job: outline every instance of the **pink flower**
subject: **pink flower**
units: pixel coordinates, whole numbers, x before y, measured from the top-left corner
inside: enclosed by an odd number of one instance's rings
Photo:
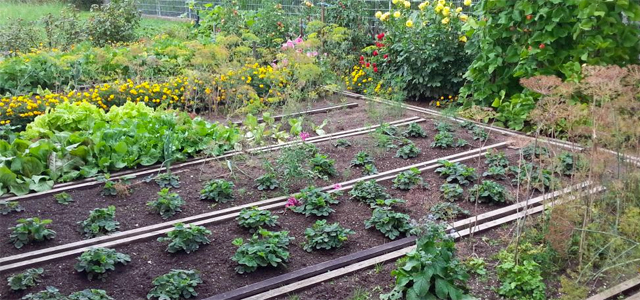
[[[311,51],[313,52],[308,52],[305,54],[309,57],[314,57],[318,55],[318,52],[316,51]]]
[[[335,183],[337,184],[334,184],[333,188],[336,190],[341,189],[342,187],[340,183]]]
[[[287,40],[287,42],[283,44],[282,45],[282,50],[287,50],[289,48],[293,49],[294,47],[295,49],[295,45],[293,41],[289,40]]]
[[[300,36],[294,40],[295,45],[296,44],[299,44],[303,42],[303,40]]]
[[[301,204],[296,198],[292,196],[287,201],[285,205],[285,208],[293,207],[297,206]]]
[[[310,134],[307,132],[300,132],[299,137],[300,135],[300,137],[303,142],[308,138],[310,137]]]

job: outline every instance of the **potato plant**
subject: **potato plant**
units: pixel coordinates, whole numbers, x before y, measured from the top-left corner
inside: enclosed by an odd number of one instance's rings
[[[202,226],[190,225],[185,225],[181,223],[176,223],[172,231],[168,232],[166,237],[159,237],[156,241],[163,242],[169,242],[166,251],[170,253],[175,253],[180,251],[184,251],[188,254],[194,252],[199,249],[201,245],[205,245],[211,243],[207,236],[211,235],[211,231]]]
[[[74,267],[79,272],[86,272],[88,280],[92,280],[94,277],[103,281],[108,277],[107,272],[115,270],[116,263],[125,265],[132,260],[130,256],[122,253],[120,253],[113,249],[101,248],[93,248],[82,253]]]
[[[86,220],[78,222],[80,226],[82,231],[86,238],[91,238],[108,234],[117,231],[119,227],[119,222],[115,221],[115,216],[116,210],[115,206],[109,206],[106,208],[98,208],[91,211],[88,218]]]
[[[367,181],[361,181],[357,182],[349,192],[350,197],[355,200],[363,202],[367,204],[372,204],[376,202],[376,200],[382,200],[391,198],[391,196],[387,193],[385,188],[372,179]]]
[[[392,240],[394,240],[404,233],[407,237],[412,229],[409,215],[394,211],[388,208],[379,207],[374,209],[371,218],[365,221],[365,228],[368,229],[374,227],[379,231]]]
[[[231,259],[239,264],[235,269],[237,273],[241,274],[253,272],[259,267],[265,267],[269,266],[276,267],[281,265],[284,266],[288,260],[290,255],[288,248],[289,244],[294,238],[289,236],[287,231],[272,232],[264,229],[259,229],[246,243],[242,238],[238,238],[233,241],[233,245],[239,247]]]
[[[55,238],[56,232],[47,228],[47,225],[53,222],[49,219],[40,220],[39,218],[35,217],[33,218],[21,219],[17,220],[17,225],[9,229],[11,230],[10,237],[10,241],[15,247],[19,249],[26,245],[36,242],[40,242]]]
[[[314,250],[318,250],[322,249],[327,250],[335,248],[341,248],[346,240],[347,242],[348,235],[355,234],[355,231],[347,228],[343,228],[339,223],[327,224],[327,220],[317,220],[312,227],[305,229],[305,235],[306,241],[303,245],[303,249],[308,252],[312,252]]]
[[[179,194],[175,193],[169,193],[169,188],[164,188],[158,192],[158,199],[153,201],[147,202],[147,205],[160,214],[163,219],[167,219],[173,216],[177,213],[181,211],[181,206],[185,205],[185,201],[181,198]]]
[[[151,290],[147,295],[147,299],[157,298],[160,300],[178,300],[184,298],[186,299],[198,296],[198,292],[194,289],[203,282],[198,271],[196,270],[185,270],[173,269],[168,273],[155,278],[152,283],[154,287]]]
[[[289,207],[292,211],[303,214],[308,217],[312,215],[317,216],[327,216],[335,210],[329,206],[332,204],[338,204],[339,200],[335,199],[333,194],[323,192],[319,189],[311,186],[300,191],[300,193],[295,195],[295,198],[302,203],[299,205]]]
[[[220,203],[225,203],[233,200],[233,188],[236,186],[232,182],[222,179],[216,179],[218,180],[213,180],[207,183],[201,191],[200,194],[200,200],[211,200]]]
[[[271,211],[267,210],[262,210],[257,207],[250,208],[245,208],[241,211],[236,219],[240,227],[247,228],[253,230],[266,226],[270,226],[272,227],[277,225],[277,221],[279,217],[272,215]]]
[[[41,276],[44,272],[44,268],[30,268],[21,273],[16,274],[12,275],[7,278],[8,284],[11,290],[14,291],[25,290],[32,287],[36,286],[41,280]]]

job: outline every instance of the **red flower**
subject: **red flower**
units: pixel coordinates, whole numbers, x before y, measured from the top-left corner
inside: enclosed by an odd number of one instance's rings
[[[376,74],[378,72],[378,68],[376,67],[374,67],[373,70]]]
[[[543,48],[544,50],[546,46],[544,45],[546,44],[540,44],[539,47],[542,51]]]
[[[388,59],[388,54],[384,54],[383,57],[384,59]]]
[[[385,36],[385,34],[383,33],[381,33],[377,35],[377,39],[380,40],[382,40]]]
[[[369,68],[370,67],[370,63],[366,63],[366,67]]]
[[[364,56],[360,56],[360,61],[364,61]]]
[[[374,50],[372,54],[373,56],[377,56],[378,54],[377,50]]]
[[[375,69],[377,67],[376,63],[374,63],[372,64]]]

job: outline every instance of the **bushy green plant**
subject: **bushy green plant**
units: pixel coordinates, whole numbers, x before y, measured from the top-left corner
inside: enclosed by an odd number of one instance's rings
[[[421,151],[414,143],[410,143],[404,146],[403,146],[397,150],[395,157],[406,159],[413,158],[417,157],[421,152]]]
[[[67,300],[65,296],[61,294],[57,288],[51,286],[47,286],[45,289],[36,293],[29,293],[21,299],[26,300]]]
[[[180,186],[180,178],[179,176],[169,172],[165,172],[167,173],[163,173],[156,176],[155,181],[161,188],[179,188]]]
[[[544,168],[538,167],[530,163],[523,163],[519,166],[521,167],[511,166],[508,171],[516,177],[513,180],[514,184],[520,183],[520,185],[528,189],[536,189],[541,192],[555,188],[558,184],[558,179],[554,176],[552,171]]]
[[[18,201],[0,201],[0,214],[2,215],[6,215],[12,212],[19,212],[24,211],[24,209],[20,204]]]
[[[385,207],[378,207],[373,210],[372,217],[365,221],[365,228],[368,229],[374,227],[390,239],[394,240],[402,234],[408,235],[412,229],[410,222],[410,217],[409,215],[394,211]]]
[[[391,196],[387,193],[385,188],[372,179],[367,181],[358,181],[349,192],[350,198],[356,200],[369,204],[375,203],[378,200],[382,200],[391,198]]]
[[[476,201],[476,200],[480,203],[488,202],[489,203],[502,203],[511,202],[512,198],[510,194],[504,186],[494,181],[488,180],[484,180],[481,184],[477,184],[472,187],[469,191],[469,201]]]
[[[303,214],[306,216],[327,216],[335,210],[329,206],[332,204],[338,204],[339,200],[335,199],[333,195],[322,191],[318,188],[311,186],[302,190],[293,197],[302,203],[299,205],[289,207],[292,211]]]
[[[290,255],[288,249],[289,244],[294,238],[289,236],[287,231],[271,232],[264,229],[259,229],[250,239],[245,242],[240,238],[234,240],[233,244],[239,247],[232,258],[233,261],[237,262],[236,272],[240,274],[249,273],[254,271],[259,267],[264,267],[271,266],[276,267],[280,265],[285,265],[288,260]]]
[[[378,173],[378,171],[376,167],[373,163],[369,163],[371,164],[366,164],[362,170],[363,175],[373,175]]]
[[[202,226],[190,225],[185,225],[181,223],[176,223],[172,231],[168,232],[166,237],[159,237],[156,241],[163,242],[169,242],[166,251],[170,253],[175,253],[179,251],[184,251],[188,253],[194,252],[200,248],[200,245],[209,244],[210,242],[207,236],[211,235],[211,231]]]
[[[200,200],[212,200],[219,203],[225,203],[229,201],[233,200],[233,188],[236,186],[232,182],[222,179],[216,179],[218,180],[213,180],[207,183],[201,191],[200,194]]]
[[[460,216],[469,216],[470,212],[462,208],[457,204],[449,202],[442,202],[432,206],[429,210],[430,216],[435,220],[448,220],[457,218]]]
[[[583,165],[580,155],[568,152],[564,152],[557,156],[554,165],[556,172],[563,175],[572,175],[576,173]]]
[[[103,1],[97,0],[68,0],[69,3],[73,5],[77,8],[83,10],[89,10],[94,5],[99,5],[104,3]]]
[[[195,289],[202,281],[200,274],[197,270],[180,270],[174,269],[168,273],[155,278],[152,283],[154,286],[151,291],[147,295],[147,299],[157,298],[160,300],[178,300],[184,298],[196,297],[198,294]]]
[[[434,123],[434,127],[438,132],[439,133],[451,132],[455,132],[455,130],[452,124],[448,122],[442,121],[437,121],[435,122]]]
[[[281,187],[287,192],[290,184],[295,181],[305,181],[309,182],[316,176],[313,172],[307,168],[308,162],[319,152],[315,145],[308,143],[303,143],[298,145],[286,148],[281,151],[280,155],[276,161],[276,169],[280,179],[281,179]]]
[[[273,190],[279,187],[279,182],[275,173],[271,172],[269,172],[255,179],[255,181],[257,185],[258,190]]]
[[[67,205],[74,201],[72,197],[67,193],[66,192],[62,192],[62,193],[55,194],[54,197],[58,204]]]
[[[530,259],[524,259],[517,264],[515,262],[515,254],[502,250],[498,256],[500,263],[496,268],[501,285],[498,289],[498,293],[502,296],[509,299],[540,300],[547,299],[545,292],[546,287],[541,276],[542,271],[539,265],[534,261]]]
[[[430,146],[433,148],[441,148],[443,149],[455,147],[463,147],[469,144],[466,140],[459,138],[456,140],[453,134],[449,132],[443,131],[435,135],[433,141]]]
[[[169,188],[164,188],[159,192],[157,193],[159,197],[158,199],[153,201],[147,202],[147,206],[152,208],[161,215],[163,219],[169,218],[175,215],[176,213],[181,211],[181,206],[185,204],[185,201],[181,198],[179,194],[175,193],[169,193]]]
[[[381,123],[374,131],[375,134],[384,135],[392,137],[396,137],[400,130],[397,126],[391,125],[388,123]]]
[[[104,182],[104,186],[103,186],[101,194],[104,196],[127,196],[131,193],[130,182],[131,177],[126,176],[122,178],[117,181],[112,181],[110,178],[110,174],[105,174],[98,177],[98,182]]]
[[[238,222],[239,226],[250,229],[254,230],[266,226],[276,226],[279,217],[272,215],[271,211],[267,210],[262,210],[257,207],[250,208],[245,208],[241,211],[236,219]]]
[[[442,197],[447,200],[452,202],[458,200],[462,197],[464,191],[460,184],[456,183],[453,184],[449,183],[445,183],[440,186],[440,190],[442,193]]]
[[[312,227],[306,229],[305,232],[306,241],[303,245],[303,249],[308,252],[315,250],[323,249],[327,250],[335,248],[341,248],[344,242],[347,241],[348,235],[356,233],[352,230],[347,228],[343,228],[339,223],[327,224],[327,220],[317,220]]]
[[[350,142],[347,140],[343,139],[339,139],[334,143],[334,147],[339,148],[347,148],[352,146]]]
[[[12,275],[7,278],[8,284],[11,290],[15,291],[28,289],[28,288],[36,286],[41,281],[40,277],[44,272],[44,268],[30,268],[21,273],[16,274]]]
[[[479,127],[475,127],[471,132],[474,140],[478,140],[483,142],[488,140],[489,136],[489,133],[485,130],[484,129]]]
[[[328,155],[323,155],[318,153],[309,161],[311,168],[312,172],[317,176],[327,181],[329,177],[337,176],[337,172],[334,166],[335,160],[328,159]]]
[[[533,160],[534,158],[538,158],[549,157],[550,153],[549,149],[543,146],[538,145],[538,144],[533,143],[526,146],[520,150],[520,152],[524,159],[529,160]]]
[[[506,179],[507,175],[507,169],[501,166],[491,166],[483,173],[482,177],[492,177],[498,179]]]
[[[465,266],[468,272],[474,273],[480,276],[485,276],[487,275],[486,264],[485,260],[481,258],[477,258],[475,257],[469,259],[465,261]]]
[[[87,289],[73,293],[68,296],[68,300],[113,300],[113,298],[109,296],[105,290],[97,289]]]
[[[380,207],[386,207],[390,208],[396,204],[406,203],[407,202],[403,199],[397,198],[391,198],[387,199],[378,199],[374,202],[370,204],[371,207],[375,209],[375,208]]]
[[[410,123],[405,131],[402,132],[402,136],[405,137],[424,138],[428,136],[422,127],[416,123]]]
[[[428,227],[423,236],[418,239],[416,248],[397,262],[397,267],[392,273],[396,281],[396,285],[390,293],[381,295],[381,300],[420,299],[462,299],[469,298],[464,285],[469,277],[463,266],[455,256],[455,241],[445,233],[444,227],[435,224]]]
[[[92,42],[98,46],[103,46],[109,43],[124,42],[129,42],[135,40],[136,36],[135,31],[138,28],[141,16],[133,0],[111,0],[109,3],[98,6],[93,6],[91,9],[92,13],[87,22],[87,28],[88,34]]]
[[[421,185],[425,182],[421,176],[421,171],[416,168],[410,168],[412,169],[399,173],[393,180],[393,187],[402,190],[409,190],[417,185]]]
[[[10,237],[10,241],[15,247],[19,249],[26,245],[36,242],[40,242],[55,238],[56,232],[47,228],[47,225],[53,222],[49,219],[40,220],[39,218],[35,217],[33,218],[21,219],[17,220],[17,225],[8,229],[11,229]]]
[[[115,221],[115,214],[116,210],[115,206],[109,206],[106,208],[98,208],[91,211],[88,218],[86,220],[78,222],[80,226],[82,231],[86,238],[91,238],[99,236],[104,235],[117,231],[119,227],[119,222]]]
[[[438,168],[434,171],[439,174],[443,177],[446,177],[446,181],[450,183],[458,183],[461,185],[465,185],[472,181],[477,180],[477,174],[474,168],[465,165],[457,162],[450,162],[445,160],[441,160],[437,162],[443,166]]]
[[[95,277],[104,281],[107,276],[107,271],[114,271],[117,263],[125,265],[132,260],[130,256],[122,253],[120,253],[113,249],[101,248],[92,248],[82,253],[74,267],[79,272],[86,272],[89,280],[91,280]]]
[[[486,160],[485,161],[486,164],[491,167],[493,166],[505,168],[509,166],[509,162],[504,152],[491,149],[490,148],[485,155]]]
[[[374,163],[374,159],[368,153],[364,151],[359,151],[355,156],[353,160],[352,158],[350,165],[351,167],[358,166],[367,166],[365,165],[370,164]]]

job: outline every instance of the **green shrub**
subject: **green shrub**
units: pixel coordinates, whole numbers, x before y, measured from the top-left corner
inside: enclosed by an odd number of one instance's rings
[[[40,277],[44,272],[43,268],[31,268],[21,273],[12,275],[7,278],[8,284],[11,290],[15,291],[28,289],[28,288],[36,286],[41,281]]]
[[[10,243],[14,244],[15,247],[19,249],[26,245],[36,242],[40,242],[55,238],[56,232],[45,227],[52,222],[50,219],[41,220],[36,217],[33,218],[21,219],[17,220],[17,224],[15,227],[9,228],[11,230],[10,239]]]
[[[462,208],[458,205],[454,203],[448,202],[442,202],[432,206],[429,210],[430,214],[434,220],[449,220],[457,218],[460,216],[469,216],[470,212]]]
[[[455,130],[452,124],[448,122],[442,121],[438,121],[434,122],[434,128],[439,132],[437,133],[455,132]]]
[[[310,160],[310,164],[312,172],[318,177],[326,180],[330,177],[336,176],[337,172],[334,166],[336,160],[331,160],[325,155],[319,154],[315,154],[315,156]]]
[[[219,203],[225,203],[229,201],[233,200],[233,189],[235,186],[232,182],[223,179],[219,179],[208,182],[200,192],[200,200],[212,200]]]
[[[169,188],[164,188],[158,193],[159,197],[157,200],[148,202],[147,205],[152,208],[161,215],[163,219],[169,218],[175,215],[176,213],[181,211],[181,206],[185,204],[185,201],[176,193],[169,193]]]
[[[421,152],[421,151],[415,144],[411,143],[409,143],[409,144],[402,147],[397,150],[395,157],[406,159],[413,158],[417,157]]]
[[[257,207],[250,208],[245,208],[241,211],[236,219],[238,222],[239,226],[250,229],[254,230],[266,226],[276,226],[279,217],[272,215],[271,211],[267,210],[262,210]]]
[[[478,203],[503,203],[512,202],[512,198],[510,194],[504,186],[494,181],[488,180],[484,180],[481,184],[477,184],[472,187],[469,191],[469,201],[476,201],[476,199]]]
[[[106,291],[99,289],[86,289],[81,291],[75,292],[69,295],[68,299],[71,300],[113,300],[113,298],[109,296],[108,295]]]
[[[399,173],[393,180],[393,187],[402,190],[409,190],[417,185],[421,185],[424,183],[423,178],[419,175],[421,175],[421,171],[416,168],[411,168],[410,170]]]
[[[211,243],[207,236],[211,235],[211,231],[207,230],[205,227],[193,225],[185,225],[181,223],[176,223],[172,231],[168,232],[166,237],[159,237],[156,241],[163,242],[169,242],[166,251],[170,253],[175,253],[179,251],[184,251],[189,254],[189,253],[194,252],[199,249],[200,245]]]
[[[285,265],[288,260],[290,255],[288,249],[289,244],[294,238],[289,236],[287,231],[271,232],[264,229],[259,229],[246,243],[240,238],[233,240],[234,245],[239,247],[232,258],[233,261],[237,262],[236,272],[240,274],[249,273],[254,271],[259,267],[264,267],[271,266],[276,267],[280,265]]]
[[[179,188],[180,186],[180,178],[179,176],[169,172],[165,172],[167,173],[163,173],[156,176],[155,181],[161,188]]]
[[[269,172],[255,179],[255,181],[257,185],[258,190],[273,190],[279,187],[279,181],[277,180],[277,176],[274,172]]]
[[[6,215],[12,212],[19,212],[24,211],[24,209],[20,204],[18,201],[0,201],[0,214],[2,215]]]
[[[349,192],[350,198],[369,204],[373,204],[378,200],[382,200],[391,198],[391,196],[387,193],[385,188],[372,179],[367,181],[358,181]]]
[[[351,167],[358,166],[365,166],[369,164],[373,164],[374,162],[373,158],[366,152],[364,151],[359,151],[355,156],[350,165]]]
[[[78,259],[78,263],[76,263],[75,268],[78,272],[86,272],[89,280],[91,280],[95,277],[104,281],[107,276],[107,271],[115,270],[115,265],[119,263],[125,265],[132,260],[129,255],[120,253],[113,249],[101,248],[93,248],[82,253]]]
[[[455,147],[463,147],[469,144],[466,140],[459,138],[456,141],[453,134],[449,132],[444,131],[440,132],[434,136],[434,142],[432,142],[430,146],[433,148],[441,148],[443,149]]]
[[[341,248],[343,244],[347,239],[349,234],[356,234],[353,230],[341,227],[339,223],[327,224],[327,220],[317,220],[312,227],[305,230],[306,241],[303,245],[303,249],[308,252],[315,250],[323,249],[327,250],[335,248]]]
[[[469,277],[462,265],[455,256],[455,241],[445,233],[444,226],[433,225],[418,239],[416,249],[397,261],[397,267],[392,273],[396,281],[396,285],[390,293],[381,295],[380,299],[385,300],[416,299],[463,299],[468,298],[464,284]]]
[[[174,269],[168,273],[155,278],[152,283],[154,286],[151,291],[147,295],[147,299],[156,298],[160,300],[178,300],[184,298],[196,297],[198,294],[195,289],[198,285],[202,283],[202,280],[198,271],[196,270],[182,270]]]
[[[450,162],[445,160],[441,160],[437,162],[443,166],[438,168],[434,171],[442,177],[446,177],[446,181],[450,183],[458,183],[461,185],[465,185],[472,181],[477,180],[477,174],[474,168],[469,167],[463,164],[456,162]]]
[[[74,201],[71,196],[67,193],[65,192],[64,192],[54,195],[54,197],[58,204],[67,205]]]
[[[402,132],[402,136],[405,137],[424,138],[428,136],[422,127],[416,123],[410,123],[408,127],[405,131]]]
[[[440,186],[440,190],[442,193],[442,197],[447,200],[452,202],[458,200],[462,197],[464,191],[460,184],[454,183],[456,184],[445,183]]]
[[[57,288],[51,286],[47,286],[45,290],[40,291],[36,293],[29,293],[21,299],[26,300],[69,300],[65,296],[61,294]]]
[[[108,234],[117,231],[119,227],[119,222],[115,221],[115,206],[109,206],[106,208],[101,208],[95,209],[90,212],[89,216],[86,220],[78,222],[81,228],[81,230],[84,234],[86,238],[91,238]]]
[[[534,261],[530,259],[524,259],[518,264],[515,263],[515,255],[509,252],[502,250],[498,256],[500,263],[496,268],[499,280],[501,284],[497,292],[502,296],[509,299],[538,300],[547,299],[545,292],[546,287],[541,276],[542,271],[539,265]]]
[[[410,216],[406,214],[395,212],[389,208],[379,207],[374,209],[371,218],[365,221],[365,228],[368,229],[374,227],[390,239],[394,240],[402,234],[408,235],[412,229],[410,222]]]
[[[134,0],[112,0],[108,3],[100,6],[95,6],[91,8],[92,13],[87,21],[87,31],[92,43],[98,46],[103,46],[110,43],[135,41],[136,37],[135,31],[139,26],[141,15],[136,6]]]
[[[300,191],[300,193],[295,195],[295,198],[302,203],[296,206],[291,206],[290,209],[295,212],[303,214],[306,216],[314,215],[315,216],[327,216],[335,210],[330,207],[331,204],[338,204],[339,202],[333,195],[321,191],[320,189],[310,186]]]

